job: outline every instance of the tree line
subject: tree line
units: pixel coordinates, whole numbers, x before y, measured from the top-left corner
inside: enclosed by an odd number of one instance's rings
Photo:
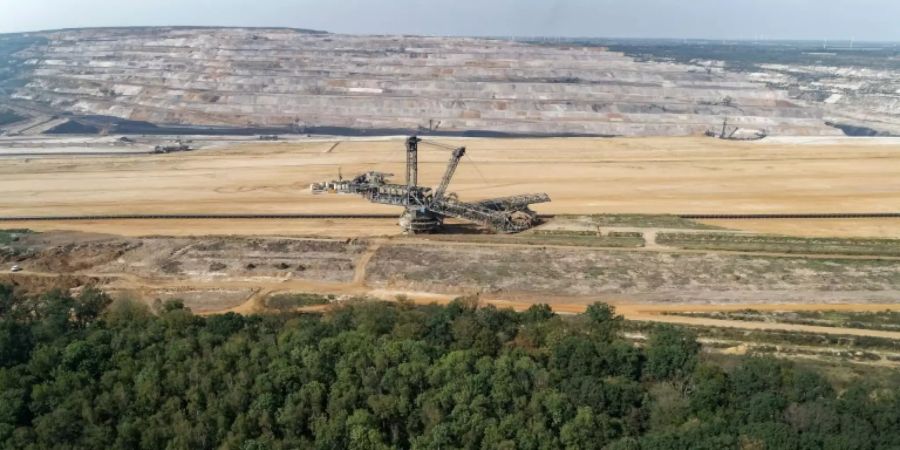
[[[321,315],[296,314],[195,316],[178,300],[149,307],[137,302],[113,301],[102,292],[88,288],[74,296],[58,290],[27,298],[0,284],[0,447],[14,449],[392,449],[597,449],[620,450],[683,449],[900,449],[900,380],[859,382],[838,393],[821,373],[771,358],[740,357],[725,366],[706,359],[690,331],[660,324],[640,346],[622,338],[622,318],[609,306],[598,302],[576,317],[557,317],[547,305],[536,305],[524,312],[478,306],[474,299],[459,299],[446,306],[352,300]]]

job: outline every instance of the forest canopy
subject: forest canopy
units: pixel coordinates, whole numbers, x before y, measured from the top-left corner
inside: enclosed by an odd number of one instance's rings
[[[599,302],[577,317],[558,317],[544,304],[522,312],[478,306],[475,299],[460,299],[444,307],[354,300],[318,316],[292,313],[252,316],[229,314],[201,317],[193,314],[178,301],[168,301],[152,309],[141,303],[111,300],[99,290],[86,289],[74,297],[59,290],[24,299],[10,287],[0,285],[0,447],[13,449],[220,449],[385,449],[389,448],[574,449],[900,449],[900,382],[858,382],[838,392],[819,372],[769,358],[743,357],[725,367],[706,359],[693,335],[686,329],[658,325],[639,346],[621,336],[622,318],[610,307]]]

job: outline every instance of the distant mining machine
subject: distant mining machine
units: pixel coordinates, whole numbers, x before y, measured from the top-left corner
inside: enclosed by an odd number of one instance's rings
[[[466,147],[453,148],[413,136],[406,139],[406,184],[393,184],[388,182],[392,174],[377,172],[367,172],[349,180],[341,179],[310,185],[312,193],[347,193],[360,195],[374,203],[387,204],[405,207],[400,219],[400,226],[408,233],[423,233],[438,231],[447,217],[457,218],[481,225],[492,231],[500,233],[516,233],[532,228],[537,222],[537,214],[530,209],[530,205],[549,202],[550,198],[546,193],[521,195],[485,200],[472,203],[459,201],[456,194],[447,192],[451,180],[461,160],[466,153]],[[418,185],[418,152],[420,143],[451,150],[451,157],[442,179],[437,188],[433,189]]]
[[[721,132],[717,133],[714,129],[706,130],[705,135],[709,137],[713,137],[725,140],[734,140],[741,141],[760,140],[767,137],[766,131],[762,130],[749,130],[734,126],[729,132],[728,120],[726,117],[722,122]]]
[[[190,141],[185,142],[179,139],[172,144],[158,145],[154,147],[153,153],[160,154],[166,154],[170,153],[179,152],[191,151],[193,149],[189,144]]]

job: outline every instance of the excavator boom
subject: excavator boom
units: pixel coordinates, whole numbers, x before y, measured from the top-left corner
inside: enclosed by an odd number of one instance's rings
[[[452,155],[444,175],[440,184],[434,193],[432,204],[442,201],[445,193],[456,170],[462,157],[465,155],[466,147],[460,147],[452,151]]]
[[[367,172],[351,180],[341,179],[329,182],[311,184],[312,193],[356,193],[374,203],[402,206],[406,209],[400,219],[401,226],[409,233],[434,231],[439,228],[446,217],[458,218],[479,224],[496,232],[513,233],[526,230],[534,226],[537,221],[537,214],[528,208],[532,204],[550,202],[548,194],[528,194],[484,200],[472,203],[458,201],[455,194],[447,194],[447,190],[462,158],[466,153],[466,147],[453,147],[412,136],[406,140],[407,167],[405,184],[392,184],[386,179],[391,175],[380,172]],[[451,157],[441,181],[435,191],[418,185],[418,143],[428,144],[452,150]]]

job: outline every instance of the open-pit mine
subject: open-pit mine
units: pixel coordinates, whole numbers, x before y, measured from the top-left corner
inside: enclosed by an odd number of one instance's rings
[[[256,29],[126,28],[57,31],[5,38],[11,64],[4,89],[18,112],[47,118],[20,131],[53,130],[60,132],[112,130],[146,132],[158,131],[154,126],[221,127],[248,130],[272,129],[300,132],[399,134],[419,130],[435,133],[472,134],[631,136],[695,136],[719,125],[726,116],[734,126],[784,135],[836,135],[842,132],[826,124],[825,101],[790,87],[788,74],[735,72],[713,64],[641,61],[601,46],[539,45],[492,39],[399,36],[352,36],[284,29]],[[897,103],[886,103],[860,120],[897,123]],[[847,93],[831,97],[830,102],[854,97]]]
[[[889,91],[896,81],[890,60],[878,67],[840,70],[841,79],[822,80],[823,66],[743,65],[660,56],[658,48],[629,50],[592,43],[402,36],[355,36],[287,29],[124,28],[53,31],[0,37],[0,211],[2,279],[25,291],[96,284],[116,296],[145,300],[179,298],[197,312],[263,312],[278,295],[321,293],[336,302],[360,296],[442,303],[461,295],[477,295],[486,303],[522,308],[544,301],[560,312],[578,312],[597,299],[617,305],[626,316],[646,320],[750,328],[749,322],[665,313],[767,308],[798,311],[821,305],[846,311],[896,310],[900,286],[900,142],[895,136],[898,111]],[[896,331],[840,329],[837,333],[896,338]],[[830,334],[805,325],[772,324],[776,327]]]

